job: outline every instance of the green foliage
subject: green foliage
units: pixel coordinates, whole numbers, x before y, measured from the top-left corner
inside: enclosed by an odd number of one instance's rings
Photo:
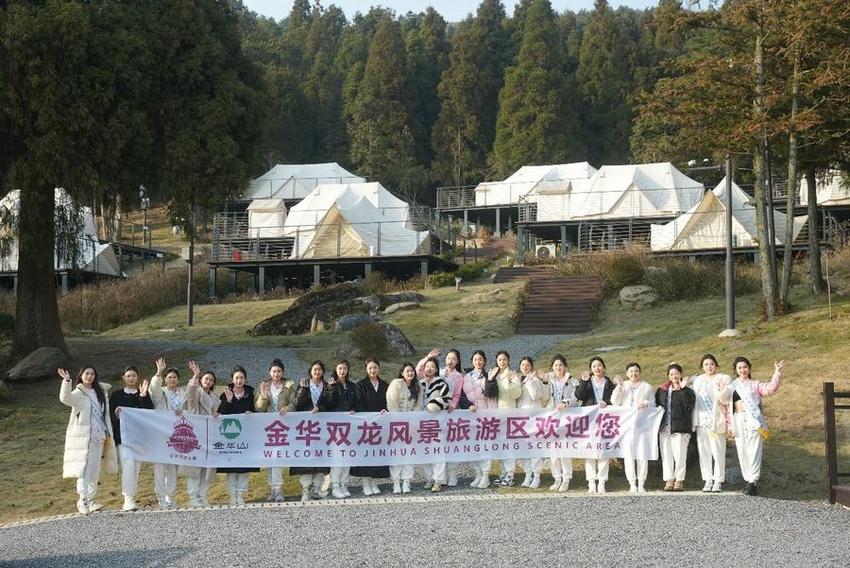
[[[608,269],[608,279],[609,285],[615,289],[620,289],[626,286],[634,285],[640,283],[644,275],[644,267],[640,259],[635,255],[630,255],[626,254],[613,256]]]
[[[455,286],[455,278],[459,276],[463,278],[463,282],[468,283],[476,280],[481,277],[490,265],[488,261],[478,261],[460,265],[457,270],[450,272],[445,272],[441,271],[433,273],[428,276],[428,285],[433,288],[451,286]]]

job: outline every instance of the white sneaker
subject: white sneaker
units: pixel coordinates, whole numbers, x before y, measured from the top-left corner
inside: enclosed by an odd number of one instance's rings
[[[406,494],[410,493],[411,489],[410,484],[410,480],[406,479],[402,481],[402,493]]]
[[[371,481],[371,485],[372,495],[379,495],[381,494],[381,490],[377,483],[373,478]]]
[[[430,492],[437,493],[441,491],[441,486],[440,482],[434,482],[432,487]]]
[[[306,502],[307,502],[311,500],[309,487],[305,489],[302,489],[301,503]]]
[[[345,497],[347,498],[351,497],[351,494],[347,485],[343,485],[342,487],[342,491],[343,491]]]
[[[245,505],[244,494],[245,493],[240,491],[236,493],[236,497],[237,505],[241,506]]]
[[[93,501],[88,503],[88,508],[91,513],[92,512],[99,511],[97,510],[103,509],[104,506],[100,503]]]
[[[235,493],[229,493],[229,506],[233,507],[237,505],[237,498]],[[159,507],[162,508],[162,506]]]
[[[490,481],[489,474],[482,474],[482,478],[477,487],[481,489],[486,489],[491,486],[490,485]]]
[[[471,483],[470,482],[470,487],[476,488],[480,485],[481,481],[482,473],[479,471],[477,471],[475,477]]]
[[[458,482],[457,475],[456,473],[451,473],[448,475],[448,479],[446,485],[450,487],[453,487],[457,486]]]
[[[90,513],[88,501],[83,498],[80,498],[77,503],[77,509],[79,513],[86,515]]]
[[[424,487],[425,490],[430,490],[433,486],[434,483],[433,480],[426,480]]]
[[[722,492],[723,491],[722,486],[722,482],[717,481],[719,482],[714,482],[711,488],[711,492],[718,493]]]
[[[558,492],[567,492],[569,488],[570,480],[569,478],[564,478],[558,489]]]
[[[633,484],[631,484],[629,490],[630,493],[637,493],[637,486]]]
[[[344,499],[345,497],[345,493],[343,492],[342,487],[338,484],[334,484],[331,493],[334,498],[339,499]]]
[[[638,493],[647,493],[643,484],[639,484],[637,490]]]
[[[602,494],[606,493],[605,482],[606,481],[599,481],[598,484],[597,493]]]
[[[554,477],[554,481],[552,485],[548,488],[552,491],[558,491],[561,485],[562,478],[560,477]]]
[[[204,507],[202,502],[199,498],[195,497],[190,497],[189,502],[189,507],[192,508],[200,508]]]
[[[285,502],[285,498],[282,487],[276,490],[275,501],[277,503]]]
[[[712,490],[713,484],[711,480],[707,480],[709,481],[706,481],[702,490],[704,492],[709,492]]]
[[[133,497],[129,496],[124,496],[124,502],[122,507],[122,511],[134,511],[138,509],[137,505],[135,502]]]
[[[399,481],[394,481],[393,484],[393,488],[392,493],[395,494],[401,494],[401,482]]]
[[[266,502],[272,503],[275,502],[276,498],[276,490],[271,488],[267,497]]]
[[[531,484],[531,478],[534,476],[530,473],[526,473],[522,482],[521,487],[529,488]]]
[[[539,488],[541,480],[540,479],[540,474],[538,473],[533,473],[533,477],[531,482],[529,486],[531,489],[535,489]]]
[[[596,493],[597,491],[596,482],[594,481],[588,481],[588,493]]]
[[[362,492],[364,496],[371,496],[372,494],[372,489],[368,479],[364,479],[362,482]]]

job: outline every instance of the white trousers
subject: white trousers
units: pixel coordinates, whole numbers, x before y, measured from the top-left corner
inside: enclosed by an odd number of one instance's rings
[[[323,483],[325,474],[323,473],[315,473],[311,474],[301,474],[299,480],[302,490],[309,490],[312,486],[316,491],[320,490]]]
[[[210,487],[214,481],[216,473],[216,469],[212,468],[201,468],[198,477],[187,476],[187,490],[190,500],[199,500],[203,502],[207,499],[208,492]]]
[[[447,476],[450,478],[453,477],[456,479],[457,477],[459,462],[447,462],[446,465]]]
[[[516,467],[517,461],[514,457],[509,459],[501,460],[501,467],[503,476],[508,476],[513,477]]]
[[[760,477],[763,449],[763,439],[757,430],[752,430],[744,428],[744,414],[740,413],[733,416],[733,422],[735,437],[735,443],[739,462],[743,479],[749,483],[757,483]]]
[[[671,433],[662,432],[660,435],[660,449],[662,460],[663,477],[664,481],[684,481],[685,479],[687,464],[686,465],[688,445],[690,438],[690,434],[680,433]]]
[[[141,462],[126,455],[123,446],[118,445],[117,449],[121,465],[121,475],[122,493],[124,497],[134,498],[138,484],[138,480]]]
[[[227,473],[227,486],[228,494],[232,496],[239,493],[245,494],[248,490],[249,482],[249,473]]]
[[[482,460],[477,462],[478,468],[483,474],[489,474],[492,464],[492,460]]]
[[[424,478],[443,484],[447,483],[447,476],[446,465],[445,461],[440,463],[424,464],[422,466]]]
[[[412,480],[414,473],[414,466],[410,464],[406,464],[404,465],[393,465],[389,466],[390,476],[393,481],[396,482],[404,480]]]
[[[625,474],[630,485],[636,485],[643,486],[646,480],[648,472],[648,460],[623,458]]]
[[[713,432],[709,428],[699,427],[696,430],[701,474],[703,481],[712,481],[716,483],[721,483],[725,481],[726,434]]]
[[[350,467],[346,466],[347,467],[334,467],[330,468],[330,473],[331,483],[335,485],[347,486],[349,482],[349,477]]]
[[[276,467],[274,468],[268,468],[268,482],[270,489],[274,490],[278,490],[282,488],[284,480],[284,468],[280,467],[281,468]]]
[[[173,502],[176,491],[177,477],[177,465],[171,464],[164,464],[156,463],[154,466],[154,476],[155,492],[159,500]]]
[[[522,466],[527,476],[531,472],[539,474],[542,472],[543,466],[543,458],[526,458],[522,460]]]
[[[86,455],[86,462],[81,476],[77,479],[76,486],[77,492],[81,498],[90,501],[94,501],[97,493],[103,450],[103,439],[91,438],[88,451]]]
[[[572,479],[573,473],[573,469],[572,458],[566,457],[555,457],[550,459],[550,467],[553,478],[561,480],[565,479],[568,480]]]
[[[593,481],[600,481],[605,482],[608,480],[609,468],[609,459],[585,459],[585,468],[586,478],[588,482]]]

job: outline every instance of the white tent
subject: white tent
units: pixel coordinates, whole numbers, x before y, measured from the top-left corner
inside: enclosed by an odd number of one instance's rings
[[[475,189],[475,206],[516,205],[521,197],[533,195],[562,195],[569,192],[575,180],[586,180],[596,173],[595,169],[586,162],[532,166],[523,166],[505,180],[492,182],[484,182],[477,185]]]
[[[713,191],[707,192],[699,203],[680,216],[669,223],[651,225],[651,251],[679,250],[706,250],[721,249],[726,246],[726,182],[724,178]],[[737,247],[752,247],[758,243],[754,207],[751,198],[733,182],[732,187],[732,221],[733,245]],[[774,221],[776,228],[776,244],[782,244],[783,240],[786,215],[774,210]],[[794,217],[794,240],[796,241],[807,222],[807,216]]]
[[[283,236],[283,229],[287,213],[287,209],[283,199],[254,199],[247,208],[248,214],[249,238],[278,238]]]
[[[393,195],[378,183],[361,183],[357,184],[330,184],[318,186],[299,203],[289,210],[284,227],[284,235],[297,240],[292,253],[294,258],[362,257],[373,256],[401,256],[418,253],[429,234],[410,228],[409,207],[407,203]]]
[[[251,181],[239,201],[250,201],[256,199],[276,199],[297,200],[303,198],[319,185],[326,184],[344,184],[364,183],[365,179],[355,175],[334,162],[315,164],[278,164],[261,176]]]
[[[73,268],[78,268],[84,271],[113,276],[121,276],[120,265],[114,249],[111,244],[99,243],[94,215],[90,207],[82,207],[80,211],[82,218],[82,224],[77,240],[79,255],[76,263],[67,264],[64,260],[56,259],[53,266],[57,270],[67,270]],[[16,272],[18,268],[18,246],[16,238],[11,245],[9,255],[0,258],[0,272]],[[7,209],[13,215],[17,215],[20,208],[20,190],[13,190],[0,200],[0,207]],[[63,190],[57,187],[54,192],[54,197],[57,208],[73,206],[73,199]]]
[[[686,211],[700,202],[705,190],[703,185],[685,175],[668,162],[661,163],[603,166],[587,184],[579,184],[572,190],[569,219],[614,219],[672,217]]]
[[[815,185],[818,205],[829,206],[833,206],[850,205],[850,175],[838,171],[832,170],[822,179],[817,179]],[[800,182],[800,199],[801,205],[808,205],[808,184],[807,180],[804,176]]]

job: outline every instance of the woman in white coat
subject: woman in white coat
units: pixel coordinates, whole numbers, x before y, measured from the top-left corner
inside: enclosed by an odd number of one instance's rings
[[[552,372],[548,376],[548,384],[550,391],[549,407],[562,411],[570,407],[575,407],[580,404],[576,396],[576,389],[579,385],[579,381],[570,375],[567,361],[563,355],[557,353],[552,362]],[[569,486],[573,475],[573,469],[572,458],[553,454],[550,458],[551,470],[553,477],[553,483],[550,487],[551,491],[565,492],[569,490]]]
[[[726,416],[732,395],[731,376],[719,372],[716,358],[710,354],[705,354],[701,361],[702,374],[693,378],[692,387],[696,395],[696,403],[693,420],[696,433],[701,473],[704,483],[703,492],[721,492],[725,477],[726,436],[727,432]]]
[[[524,357],[520,362],[520,378],[522,385],[522,393],[519,400],[518,407],[524,409],[537,409],[544,408],[548,405],[551,395],[548,380],[542,372],[534,370],[534,364],[531,357]],[[521,487],[539,488],[543,462],[542,458],[522,458],[522,465],[525,475]]]
[[[156,361],[157,372],[150,382],[149,391],[155,411],[179,413],[183,411],[186,403],[186,390],[178,386],[179,380],[179,370],[173,367],[168,368],[165,359],[159,356]],[[175,497],[178,465],[173,464],[154,463],[154,485],[160,509],[172,509],[176,507]]]
[[[518,401],[522,393],[522,385],[518,374],[510,368],[510,357],[507,351],[498,351],[496,359],[497,366],[490,371],[488,380],[485,384],[485,396],[497,399],[497,409],[510,409],[517,408]],[[501,459],[502,474],[495,483],[502,486],[509,487],[514,486],[514,473],[516,466],[516,458]]]
[[[98,483],[101,471],[114,474],[118,472],[117,457],[110,418],[109,403],[107,395],[110,385],[98,381],[96,369],[92,366],[84,366],[76,377],[76,384],[72,386],[72,380],[67,370],[63,368],[56,370],[62,379],[59,396],[60,402],[72,408],[66,433],[63,466],[63,478],[77,478],[76,486],[79,497],[76,507],[80,513],[85,514],[101,509],[102,505],[95,501]]]
[[[626,374],[629,381],[624,381],[619,375],[614,377],[614,381],[616,385],[611,396],[611,405],[633,408],[641,410],[655,406],[655,391],[649,384],[641,379],[641,369],[638,363],[633,362],[626,365]],[[627,456],[623,458],[625,474],[630,486],[630,493],[645,492],[645,486],[648,470],[648,460],[636,459]]]
[[[416,411],[420,408],[421,390],[416,369],[411,362],[405,362],[400,369],[399,377],[390,382],[387,391],[387,411],[392,413]],[[411,463],[402,465],[389,465],[390,475],[393,482],[393,494],[410,493],[411,489],[411,483],[414,473],[414,467]]]
[[[213,416],[218,416],[218,411],[221,401],[214,391],[216,380],[215,373],[208,371],[201,374],[200,366],[194,361],[189,361],[189,367],[193,374],[186,388],[186,412],[190,414]],[[187,476],[187,490],[190,507],[209,507],[208,491],[215,479],[217,469],[188,466],[180,466],[179,472]]]

